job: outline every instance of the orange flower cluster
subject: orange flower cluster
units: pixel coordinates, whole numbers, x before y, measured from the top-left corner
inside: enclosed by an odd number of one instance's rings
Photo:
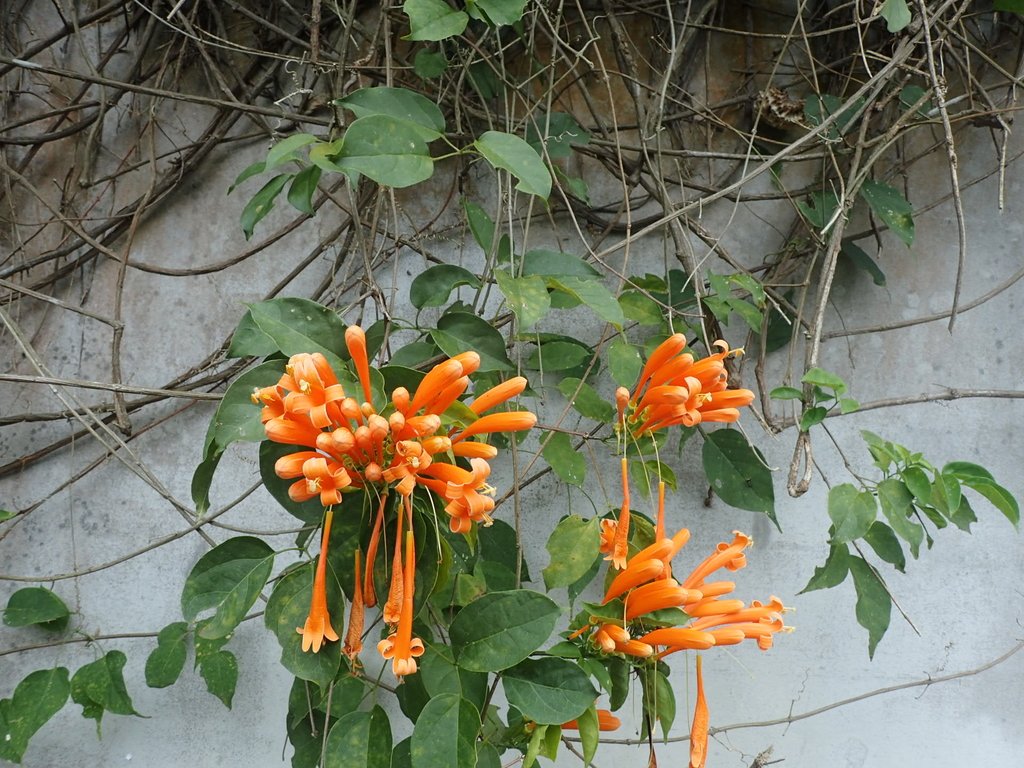
[[[412,528],[412,496],[417,486],[430,490],[444,501],[452,532],[467,533],[474,523],[490,524],[494,489],[486,483],[497,448],[471,438],[491,433],[524,430],[533,427],[537,417],[527,411],[484,413],[521,394],[527,381],[518,376],[478,395],[468,406],[477,418],[463,428],[443,429],[441,415],[465,393],[480,362],[479,354],[469,351],[446,360],[428,371],[413,394],[400,386],[380,411],[374,403],[365,335],[357,325],[346,329],[345,340],[361,389],[362,399],[348,395],[325,357],[318,353],[292,355],[278,384],[253,391],[252,400],[263,407],[261,417],[270,440],[303,448],[276,461],[275,472],[281,478],[294,480],[288,496],[299,503],[317,497],[326,510],[320,557],[315,576],[310,617],[299,631],[303,637],[303,650],[319,651],[324,641],[340,639],[331,624],[326,602],[325,566],[333,506],[340,505],[344,492],[368,489],[381,499],[366,555],[365,567],[361,567],[361,552],[356,551],[356,583],[345,653],[354,661],[360,652],[364,608],[378,603],[373,583],[374,560],[384,528],[385,505],[391,488],[404,502],[397,516],[392,584],[383,611],[385,621],[393,626],[393,633],[377,647],[399,677],[416,671],[416,657],[423,653],[422,640],[412,637],[415,549]],[[458,458],[468,459],[470,470],[453,463]]]
[[[782,614],[787,610],[779,598],[773,596],[765,603],[754,600],[748,607],[742,600],[723,599],[735,589],[735,583],[727,580],[707,580],[719,570],[735,571],[747,565],[745,551],[752,543],[751,538],[736,530],[732,542],[723,542],[681,581],[673,577],[671,561],[691,536],[685,527],[669,538],[664,533],[664,483],[659,483],[659,505],[655,542],[629,558],[625,568],[618,573],[608,587],[602,604],[622,599],[622,619],[614,621],[591,616],[591,622],[570,635],[570,640],[584,635],[592,647],[604,653],[622,654],[641,659],[652,658],[659,659],[681,650],[706,650],[712,647],[738,644],[747,639],[754,640],[762,651],[769,649],[777,632],[790,630],[783,623]],[[691,740],[691,768],[703,768],[706,749],[708,720],[701,673],[700,657],[697,666],[698,698]],[[669,608],[681,608],[689,618],[685,625],[646,629],[651,614]],[[604,536],[602,549],[608,552],[613,544],[610,536]]]
[[[727,343],[719,339],[711,345],[720,351],[698,361],[690,354],[682,352],[687,347],[685,335],[678,333],[669,337],[654,350],[644,366],[632,395],[624,386],[617,389],[616,398],[618,416],[616,427],[624,439],[628,436],[635,440],[645,434],[676,425],[692,427],[703,422],[736,422],[739,418],[739,408],[751,404],[755,395],[748,389],[727,389],[728,377],[723,361],[729,356],[740,354],[742,350],[730,351]],[[622,457],[622,506],[617,523],[608,523],[603,527],[602,536],[612,542],[607,558],[618,569],[625,568],[630,520],[629,484],[626,458]]]

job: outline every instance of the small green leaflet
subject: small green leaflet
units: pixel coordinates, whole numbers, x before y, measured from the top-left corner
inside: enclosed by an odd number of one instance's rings
[[[516,188],[522,192],[534,195],[546,200],[550,194],[552,181],[550,173],[536,150],[523,139],[508,133],[493,131],[487,131],[474,142],[474,146],[487,161],[496,168],[510,171],[519,181]]]

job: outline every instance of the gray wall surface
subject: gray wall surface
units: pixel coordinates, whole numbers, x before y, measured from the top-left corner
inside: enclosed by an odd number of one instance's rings
[[[941,155],[906,178],[906,194],[915,206],[916,239],[909,249],[890,233],[882,234],[878,261],[888,280],[884,287],[842,262],[829,304],[821,366],[841,374],[860,403],[936,395],[934,400],[871,408],[829,420],[814,431],[814,478],[808,494],[793,500],[784,490],[797,430],[768,434],[751,412],[739,424],[774,469],[779,533],[763,515],[735,510],[715,499],[708,507],[697,440],[668,460],[681,482],[669,502],[669,526],[689,526],[694,536],[676,562],[694,564],[735,528],[754,535],[748,567],[737,576],[739,598],[780,597],[797,611],[786,616],[796,632],[779,636],[769,653],[744,646],[707,652],[703,669],[714,735],[708,767],[748,766],[768,747],[780,765],[861,767],[1017,765],[1024,746],[1019,708],[1024,676],[1022,645],[1024,542],[1004,517],[980,498],[971,536],[946,528],[905,574],[883,571],[899,610],[871,661],[865,631],[856,622],[854,585],[798,595],[828,551],[827,487],[875,474],[858,432],[868,430],[922,452],[937,466],[956,459],[981,463],[1018,498],[1024,496],[1020,367],[1024,346],[1019,327],[1024,296],[1022,248],[1024,168],[1008,165],[1002,209],[998,174],[962,190],[967,220],[967,264],[955,329],[946,329],[957,268],[957,225],[950,206],[930,206],[949,192],[948,170]],[[0,509],[31,511],[0,525],[0,605],[19,587],[40,584],[53,589],[73,610],[73,628],[59,643],[39,628],[0,629],[0,696],[7,697],[30,670],[59,666],[73,670],[113,648],[128,654],[125,680],[140,717],[104,716],[101,733],[70,704],[32,739],[25,766],[274,766],[289,758],[284,725],[291,676],[278,664],[279,645],[258,619],[245,622],[230,641],[241,667],[233,708],[228,712],[189,668],[171,689],[147,689],[142,670],[158,629],[181,618],[178,595],[191,566],[209,547],[177,508],[191,509],[190,484],[214,402],[169,399],[132,415],[133,437],[111,453],[89,435],[0,479]],[[131,256],[123,281],[121,381],[132,388],[160,388],[222,345],[245,310],[316,249],[342,216],[330,208],[249,258],[211,273],[157,274],[213,265],[247,250],[237,218],[254,185],[224,197],[237,172],[266,153],[264,137],[220,148],[204,169],[143,218],[117,253]],[[111,329],[86,315],[8,292],[4,307],[34,359],[26,355],[9,327],[0,332],[0,370],[38,380],[0,379],[0,417],[77,408],[82,417],[2,424],[0,458],[6,463],[95,422],[84,407],[109,401],[110,393],[43,383],[38,377],[111,382]],[[213,487],[213,511],[244,497],[203,531],[218,542],[245,531],[265,532],[273,546],[291,547],[295,522],[259,487],[255,447],[236,444],[222,463]],[[407,296],[410,279],[428,264],[422,253],[476,270],[484,261],[459,216],[448,209],[434,226],[373,275],[394,317],[415,317]],[[755,259],[783,245],[791,205],[777,206],[777,219],[766,219],[766,207],[723,201],[703,212],[701,221],[730,251]],[[334,242],[284,288],[283,295],[306,296],[325,279],[346,322],[379,320],[361,277],[363,264]],[[549,475],[521,491],[527,563],[535,577],[547,563],[546,536],[567,509],[590,515],[590,501]],[[63,303],[110,317],[115,311],[122,263],[107,257],[67,274],[56,293]],[[196,141],[211,112],[198,104],[163,104],[161,146]],[[998,155],[987,130],[958,134],[961,183],[990,175]],[[439,210],[449,181],[444,172],[423,186],[397,195],[400,221],[423,221]],[[599,443],[587,472],[603,481],[587,490],[600,509],[618,505],[613,458]],[[673,736],[687,733],[694,689],[689,659],[672,663],[679,711]],[[629,271],[662,270],[667,246],[658,234],[631,243]],[[572,227],[534,222],[529,242],[583,253]],[[125,108],[110,111],[102,127],[114,150],[146,116]],[[801,374],[802,348],[768,357],[769,388]],[[601,329],[577,312],[548,317],[544,329],[593,338]],[[608,744],[599,749],[595,765],[642,764],[646,747]],[[33,178],[63,178],[69,160],[51,147],[34,159]],[[535,379],[541,424],[553,423],[565,406],[556,390]],[[495,199],[493,174],[477,167],[467,181],[480,200]],[[658,746],[659,765],[685,765],[689,750],[685,741]],[[146,190],[148,178],[130,178],[105,201],[108,208]],[[296,217],[283,202],[257,230],[256,241]],[[640,709],[635,695],[624,711],[626,724],[612,739],[636,739]],[[16,242],[13,226],[4,244],[13,265],[38,246]],[[18,192],[20,222],[46,214],[38,201]],[[408,726],[389,693],[379,699],[392,712],[397,742]],[[939,317],[882,332],[844,335],[852,330],[916,320]],[[1018,132],[1010,134],[1007,156],[1013,158],[1024,146]],[[119,445],[127,436],[115,430],[101,433],[104,445]],[[65,234],[50,230],[39,235],[54,249]],[[503,491],[514,481],[504,465],[495,480]],[[105,152],[94,175],[122,161]],[[594,186],[593,197],[614,199],[619,190]],[[738,322],[727,329],[732,344],[745,342]],[[753,364],[741,370],[742,384],[755,387]],[[364,656],[370,677],[381,663],[370,650]],[[146,484],[130,467],[143,466],[153,479]],[[772,190],[767,174],[749,190]],[[580,764],[563,749],[557,765]],[[608,260],[613,270],[624,266],[620,252]],[[94,463],[96,467],[71,484],[63,483]],[[868,226],[859,212],[850,230]],[[694,237],[698,258],[708,249]]]

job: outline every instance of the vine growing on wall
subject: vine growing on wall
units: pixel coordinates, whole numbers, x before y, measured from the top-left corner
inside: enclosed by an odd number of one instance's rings
[[[969,128],[992,132],[997,182],[1007,166],[1008,121],[986,77],[1006,77],[1001,49],[1020,35],[1014,2],[980,12],[967,2],[838,3],[794,12],[765,3],[536,3],[523,0],[408,0],[387,5],[312,3],[307,15],[286,4],[109,3],[62,25],[51,37],[23,41],[29,9],[11,9],[0,72],[7,80],[0,171],[12,226],[10,254],[0,269],[0,320],[32,374],[5,374],[2,380],[58,387],[62,411],[4,415],[3,427],[74,419],[80,430],[10,460],[0,474],[56,459],[73,441],[91,438],[173,506],[210,547],[180,584],[182,616],[156,632],[145,665],[145,684],[160,689],[178,681],[190,657],[210,692],[230,708],[242,664],[230,642],[241,623],[258,618],[281,644],[281,663],[294,677],[286,724],[293,766],[497,766],[517,752],[526,766],[568,748],[588,765],[632,695],[653,765],[659,728],[666,740],[678,718],[668,665],[692,654],[697,685],[689,733],[691,766],[705,766],[709,724],[699,652],[748,640],[766,651],[785,627],[783,602],[768,591],[747,605],[720,571],[743,568],[751,539],[742,533],[683,566],[690,551],[715,544],[665,523],[683,451],[699,451],[708,504],[762,513],[781,531],[775,488],[800,497],[814,479],[814,451],[831,418],[892,404],[855,400],[856,385],[820,365],[825,341],[884,328],[825,330],[826,309],[841,263],[885,286],[882,252],[913,245],[917,212],[901,180],[922,158],[947,155],[951,191],[927,205],[949,205],[961,232],[949,324],[974,305],[959,294],[968,254],[961,188],[956,137]],[[969,532],[981,499],[1017,527],[1020,509],[1012,494],[978,463],[914,452],[885,435],[862,434],[878,475],[831,483],[819,524],[830,551],[824,565],[807,567],[807,592],[854,581],[854,612],[872,655],[892,621],[891,569],[902,572],[950,527]],[[318,227],[323,239],[267,295],[252,303],[221,347],[159,388],[132,387],[121,366],[125,275],[206,276],[256,257],[295,230]],[[238,255],[186,269],[138,261],[131,249],[140,227],[217,156],[245,167],[228,190],[248,247]],[[105,714],[135,715],[123,651],[112,648],[73,672],[63,667],[30,671],[0,705],[0,756],[20,763],[32,736],[70,701],[99,726]],[[14,306],[40,300],[99,322],[110,331],[108,402],[86,404],[67,388],[92,384],[52,377]],[[248,530],[218,542],[206,532],[233,505],[215,506],[217,468],[234,443],[258,443],[259,484],[299,525],[293,544],[283,548]],[[216,402],[187,504],[177,501],[128,444],[164,416],[154,407],[170,398]],[[93,641],[61,597],[59,583],[75,573],[33,579],[8,597],[4,624]],[[729,243],[702,215],[716,203],[732,210],[784,205],[789,223],[773,242]],[[549,472],[581,502],[546,532],[530,527],[517,503],[522,489]],[[66,300],[69,283],[100,263],[113,267],[113,306],[99,314]],[[159,115],[169,99],[202,105],[206,126],[164,153]],[[73,71],[52,58],[54,45],[99,29],[98,67]],[[794,434],[792,464],[774,475],[758,446],[756,423],[766,432]],[[107,122],[132,116],[140,137],[112,165],[103,152]],[[83,150],[55,191],[41,181],[54,165],[52,149],[70,140]],[[56,108],[26,107],[19,95],[55,82],[76,84]],[[396,743],[380,692],[394,693],[413,735]],[[522,558],[524,536],[543,537],[550,560],[537,577]],[[397,296],[380,279],[411,253],[420,265]],[[0,511],[1,542],[44,502]],[[663,254],[657,273],[632,252],[652,241]],[[491,461],[511,480],[505,488],[491,485]],[[320,282],[299,296],[294,281],[306,273]],[[196,72],[208,79],[210,96],[194,93]],[[453,264],[441,242],[467,257]],[[100,203],[117,215],[88,217]]]

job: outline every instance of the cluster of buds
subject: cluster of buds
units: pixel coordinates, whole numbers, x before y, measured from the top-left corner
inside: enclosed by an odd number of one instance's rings
[[[571,635],[570,639],[581,638],[598,653],[624,655],[638,660],[659,659],[682,650],[703,651],[716,646],[736,645],[747,639],[754,640],[761,650],[770,649],[775,633],[792,630],[784,625],[782,614],[789,609],[774,595],[765,603],[755,600],[748,606],[742,600],[724,599],[735,590],[735,583],[728,580],[707,580],[719,570],[736,571],[747,565],[745,551],[752,543],[751,537],[736,531],[732,542],[723,542],[681,581],[673,576],[671,561],[690,538],[690,532],[684,528],[671,537],[664,536],[664,483],[660,483],[656,542],[633,555],[608,586],[603,602],[621,618],[610,620],[607,613],[602,617],[591,616],[590,621]],[[691,733],[691,768],[703,768],[706,755],[708,714],[703,687],[701,659],[697,657],[697,701]],[[664,625],[665,609],[681,609],[688,618],[680,626],[650,626]],[[613,544],[608,536],[602,540],[602,549],[608,552]]]
[[[754,399],[754,393],[746,389],[728,389],[728,374],[723,361],[730,356],[742,354],[741,349],[731,351],[726,341],[718,340],[711,345],[719,351],[699,361],[684,351],[687,345],[685,335],[678,333],[669,337],[654,350],[643,368],[633,393],[624,387],[616,389],[617,418],[616,428],[622,440],[636,440],[655,431],[677,425],[692,427],[705,422],[736,422],[740,415],[739,408],[749,405]],[[625,568],[630,520],[629,484],[627,462],[622,456],[622,490],[623,500],[618,520],[604,522],[602,535],[614,541],[607,557],[617,569]]]
[[[416,657],[423,653],[422,641],[412,636],[415,555],[412,496],[418,486],[432,492],[444,502],[452,532],[467,533],[475,523],[490,525],[494,490],[487,482],[496,447],[473,438],[491,433],[525,430],[534,426],[536,415],[525,411],[485,413],[522,393],[527,381],[518,376],[478,395],[468,406],[476,419],[463,427],[442,428],[442,414],[467,391],[471,376],[480,366],[479,354],[469,351],[439,363],[424,376],[414,394],[401,387],[394,390],[388,403],[379,410],[374,403],[365,335],[357,325],[346,329],[345,340],[362,393],[361,401],[346,392],[327,359],[320,353],[292,355],[278,384],[253,391],[252,400],[263,407],[261,417],[269,440],[302,448],[277,460],[274,471],[280,478],[296,480],[289,488],[289,497],[298,503],[318,497],[325,510],[322,546],[314,579],[312,607],[305,627],[297,629],[303,635],[303,650],[319,651],[325,639],[338,640],[326,606],[325,563],[333,511],[347,491],[367,490],[380,501],[363,567],[361,550],[356,549],[356,580],[345,653],[354,661],[360,652],[364,607],[378,604],[373,584],[374,560],[384,528],[386,502],[392,489],[403,502],[397,516],[391,587],[382,615],[394,631],[377,647],[399,677],[416,671]],[[469,469],[454,463],[460,458],[469,462]]]
[[[570,639],[580,638],[597,653],[622,655],[639,660],[658,659],[682,650],[703,651],[716,646],[735,645],[751,638],[763,651],[771,647],[775,633],[790,630],[783,623],[784,604],[774,595],[765,603],[727,599],[736,586],[733,581],[707,579],[718,570],[736,571],[746,565],[745,551],[753,541],[746,535],[736,531],[732,542],[723,542],[682,581],[673,577],[671,561],[691,536],[685,528],[668,537],[664,521],[665,483],[659,481],[657,519],[654,543],[629,557],[630,499],[628,465],[624,449],[621,464],[622,504],[617,520],[602,520],[601,550],[618,572],[609,585],[602,603],[610,608],[570,635]],[[632,393],[622,386],[616,392],[617,417],[616,428],[623,446],[672,426],[693,427],[706,422],[736,422],[741,408],[753,402],[754,394],[748,389],[729,389],[725,359],[743,350],[730,351],[727,342],[715,341],[713,354],[699,361],[686,351],[686,336],[674,333],[652,352]],[[702,678],[702,661],[697,656],[697,696],[691,733],[690,768],[705,768],[709,720]],[[664,626],[667,609],[681,609],[686,619],[677,626]]]

